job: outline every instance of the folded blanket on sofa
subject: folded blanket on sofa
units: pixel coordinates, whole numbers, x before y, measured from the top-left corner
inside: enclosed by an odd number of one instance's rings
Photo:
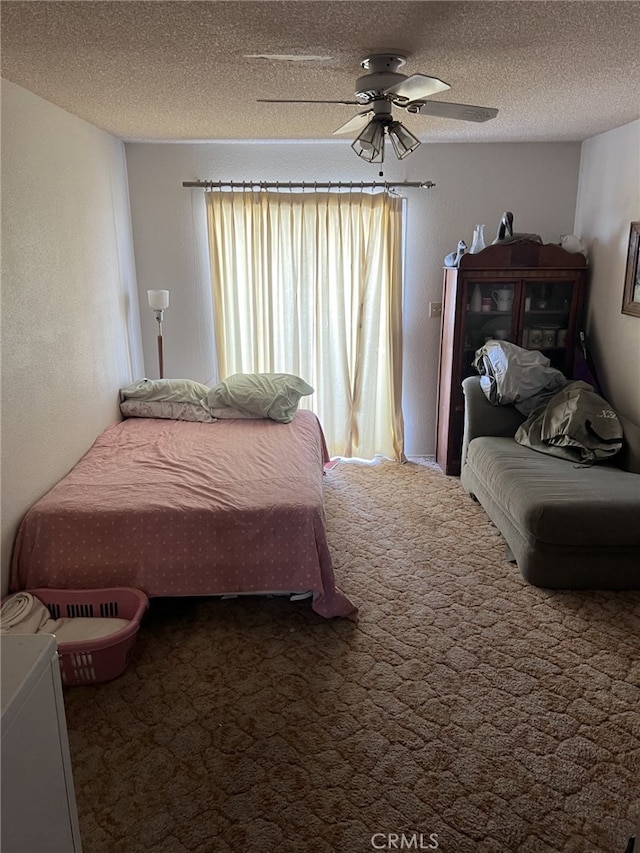
[[[548,400],[560,389],[567,384],[567,380],[560,370],[552,367],[549,359],[537,350],[528,350],[508,341],[498,340],[490,340],[482,347],[476,351],[473,365],[481,376],[481,387],[488,400],[495,405],[514,405],[516,409],[526,416]]]
[[[47,633],[55,635],[58,643],[79,642],[101,638],[120,630],[129,624],[127,620],[115,618],[93,618],[85,617],[52,619],[46,605],[29,593],[24,592],[15,594],[4,603],[0,610],[0,633],[25,634]]]
[[[540,452],[559,457],[581,464],[592,464],[609,459],[621,450],[623,442],[623,429],[616,413],[605,399],[598,395],[588,383],[579,380],[568,384],[549,401],[532,412],[527,419],[518,429],[515,435],[516,442]]]

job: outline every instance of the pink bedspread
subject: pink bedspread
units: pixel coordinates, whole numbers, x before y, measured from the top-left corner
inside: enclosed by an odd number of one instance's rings
[[[320,425],[314,413],[300,409],[289,425],[266,420],[219,420],[212,424],[133,418],[109,426],[71,472],[30,509],[19,528],[13,560],[11,584],[13,590],[42,587],[75,589],[126,586],[142,589],[149,596],[211,595],[246,593],[313,591],[312,608],[324,617],[341,616],[356,619],[357,610],[336,586],[326,538],[322,480],[327,451]]]

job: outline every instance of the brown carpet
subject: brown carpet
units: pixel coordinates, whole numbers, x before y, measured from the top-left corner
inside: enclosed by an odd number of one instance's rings
[[[515,567],[504,560],[503,541],[480,507],[471,502],[455,479],[445,477],[436,466],[383,462],[377,465],[339,464],[325,478],[329,539],[339,585],[360,608],[360,623],[321,619],[306,603],[279,600],[155,600],[140,632],[133,661],[124,675],[108,684],[65,691],[70,742],[85,853],[216,851],[239,853],[363,853],[377,849],[432,849],[457,853],[623,853],[640,812],[640,593],[545,591],[527,585]]]

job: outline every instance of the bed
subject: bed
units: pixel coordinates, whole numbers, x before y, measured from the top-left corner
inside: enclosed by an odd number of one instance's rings
[[[312,412],[300,409],[288,424],[266,418],[195,423],[147,418],[129,418],[109,426],[75,467],[28,511],[19,528],[12,562],[11,587],[14,591],[41,587],[79,589],[125,586],[141,589],[150,597],[296,593],[311,593],[311,606],[321,616],[357,618],[357,609],[336,586],[326,534],[322,478],[328,456],[320,422]]]

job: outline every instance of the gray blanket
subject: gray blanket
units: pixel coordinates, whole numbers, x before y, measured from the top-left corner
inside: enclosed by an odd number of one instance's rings
[[[551,367],[549,359],[537,350],[528,350],[508,341],[490,340],[482,347],[476,351],[473,365],[481,376],[481,387],[487,398],[493,405],[505,405],[512,404],[523,414],[527,416],[543,403],[548,401],[558,390],[567,384],[567,379],[558,369]]]
[[[583,381],[576,381],[568,384],[548,401],[534,410],[516,432],[515,439],[518,443],[547,454],[564,458],[575,462],[590,464],[609,459],[622,449],[623,429],[617,415],[606,401],[596,393],[592,387]]]

